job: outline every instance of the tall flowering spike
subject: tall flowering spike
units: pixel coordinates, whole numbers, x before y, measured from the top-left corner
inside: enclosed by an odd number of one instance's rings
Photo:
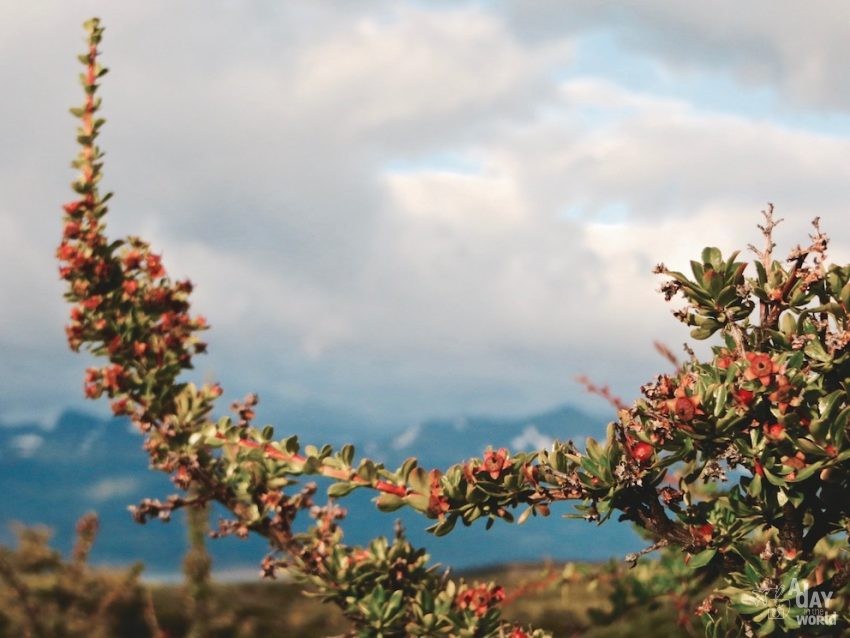
[[[83,87],[85,97],[82,106],[70,110],[81,122],[77,132],[77,140],[80,145],[80,151],[72,165],[80,171],[80,176],[72,184],[73,189],[81,196],[78,200],[65,205],[65,209],[72,221],[88,215],[99,217],[106,213],[105,201],[110,195],[101,198],[98,191],[98,185],[102,170],[102,154],[96,143],[99,130],[106,121],[95,116],[100,106],[100,100],[97,96],[98,81],[108,70],[98,64],[98,49],[104,30],[96,17],[83,24],[88,35],[86,52],[78,57],[84,68],[84,72],[80,74],[80,81]]]
[[[86,22],[87,49],[79,58],[85,69],[80,77],[84,95],[83,104],[70,110],[78,120],[77,139],[80,149],[72,164],[80,173],[71,185],[77,197],[63,206],[65,213],[62,239],[57,251],[61,264],[60,276],[70,284],[65,297],[75,304],[66,330],[70,346],[75,350],[86,344],[95,354],[108,356],[111,365],[87,375],[85,392],[91,399],[106,394],[113,399],[112,407],[115,414],[132,414],[143,429],[159,425],[173,410],[176,398],[183,388],[175,382],[182,369],[191,368],[192,355],[204,351],[205,347],[193,334],[207,327],[204,319],[189,317],[189,297],[192,287],[188,281],[173,282],[168,278],[160,256],[151,252],[147,244],[136,238],[111,242],[106,238],[103,220],[111,194],[100,195],[99,187],[103,166],[103,153],[97,145],[97,138],[105,120],[96,116],[102,104],[97,94],[100,80],[108,71],[97,62],[104,29],[96,18]]]

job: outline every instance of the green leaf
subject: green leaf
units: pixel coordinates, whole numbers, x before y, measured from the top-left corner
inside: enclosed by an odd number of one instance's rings
[[[722,413],[725,408],[727,399],[727,389],[726,385],[720,385],[716,393],[714,413],[714,417],[719,417]]]
[[[424,513],[428,511],[429,501],[429,496],[425,494],[417,494],[409,494],[404,497],[404,501],[412,508]]]
[[[356,484],[348,482],[338,482],[329,486],[327,492],[329,497],[336,498],[345,496],[352,492],[357,487]]]
[[[420,467],[414,467],[411,471],[408,477],[408,482],[411,488],[416,492],[420,494],[428,494],[430,489],[430,483],[428,475],[424,469]]]
[[[688,568],[695,570],[705,566],[713,559],[717,551],[715,548],[708,548],[692,556],[691,560],[688,563]]]
[[[784,487],[787,485],[786,481],[768,470],[767,468],[763,468],[764,476],[770,484],[780,487]]]
[[[815,360],[824,363],[830,363],[833,357],[824,349],[822,344],[818,339],[814,339],[807,342],[803,349],[806,355]]]
[[[707,247],[703,249],[701,257],[704,264],[710,264],[716,267],[718,265],[722,262],[722,253],[718,248],[714,247]]]
[[[802,469],[797,471],[794,479],[787,479],[793,483],[801,482],[809,478],[822,469],[825,464],[821,461],[809,465]]]
[[[747,488],[747,491],[751,496],[756,497],[760,496],[762,491],[762,478],[759,474],[755,474],[752,478]]]
[[[698,327],[691,330],[690,335],[693,338],[697,340],[704,340],[709,338],[717,331],[717,327],[712,328],[704,326],[702,327]]]
[[[383,512],[392,512],[397,510],[404,505],[404,500],[400,497],[394,494],[382,493],[375,500],[378,509]]]
[[[841,302],[845,308],[850,308],[850,282],[849,282],[843,286],[839,294],[839,298]]]
[[[703,267],[701,263],[691,259],[690,263],[692,271],[696,280],[700,281],[703,277],[704,271]]]
[[[768,277],[767,278],[767,273],[764,266],[760,261],[756,261],[755,264],[757,272],[757,280],[760,285],[764,285],[767,281]]]
[[[436,536],[444,536],[451,532],[454,528],[458,517],[455,514],[436,524],[428,528],[428,531],[432,533]]]
[[[341,449],[339,454],[340,458],[346,466],[350,466],[352,462],[355,453],[355,449],[353,445],[345,444]]]

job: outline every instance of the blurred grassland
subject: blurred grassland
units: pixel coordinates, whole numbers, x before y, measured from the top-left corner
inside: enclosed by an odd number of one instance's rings
[[[673,607],[663,602],[640,602],[612,614],[613,579],[604,577],[596,580],[590,576],[605,570],[599,565],[515,565],[461,573],[466,580],[497,581],[506,588],[507,599],[503,609],[505,619],[550,630],[557,636],[587,636],[592,638],[666,636],[688,636],[676,623]],[[251,638],[263,636],[316,638],[342,635],[349,627],[338,608],[302,595],[300,586],[292,583],[258,582],[215,584],[213,588],[211,630],[216,638]],[[174,637],[186,635],[185,598],[179,585],[153,585],[153,599],[161,627]]]

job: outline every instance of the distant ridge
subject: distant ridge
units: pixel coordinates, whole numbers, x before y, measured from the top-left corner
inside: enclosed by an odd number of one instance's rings
[[[179,572],[185,544],[182,516],[167,524],[153,522],[143,527],[132,522],[126,507],[145,497],[162,498],[176,491],[166,475],[149,470],[140,435],[131,430],[126,420],[104,420],[76,410],[64,411],[50,431],[33,424],[0,426],[0,543],[12,542],[11,522],[43,523],[54,529],[58,548],[69,551],[76,519],[87,511],[98,511],[102,531],[92,556],[94,563],[122,565],[142,560],[150,572],[168,577]],[[299,433],[304,443],[354,442],[360,452],[394,467],[410,455],[418,455],[424,466],[442,468],[473,456],[479,456],[486,446],[533,450],[555,438],[582,441],[588,435],[603,437],[605,417],[595,417],[567,404],[529,417],[474,416],[426,420],[413,426],[384,432],[364,426],[359,418],[332,410],[303,408],[282,421],[288,425],[277,434]],[[459,568],[513,561],[536,560],[545,557],[599,559],[622,555],[639,547],[637,536],[624,525],[610,525],[603,528],[558,520],[556,514],[571,511],[565,504],[546,522],[533,519],[522,528],[512,525],[497,525],[488,533],[480,526],[437,539],[424,532],[430,521],[405,510],[391,516],[379,514],[369,501],[373,495],[363,491],[341,501],[350,511],[345,527],[348,542],[363,543],[376,534],[391,534],[394,519],[401,517],[415,543],[424,544],[435,559]],[[217,569],[226,572],[253,570],[267,550],[262,540],[223,539],[209,542]]]

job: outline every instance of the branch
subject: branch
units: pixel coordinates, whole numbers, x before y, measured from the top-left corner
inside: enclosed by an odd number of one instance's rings
[[[598,396],[602,398],[618,411],[629,407],[620,398],[612,393],[608,385],[600,386],[596,385],[590,378],[585,375],[579,375],[574,379],[590,394]]]
[[[768,203],[768,209],[761,212],[765,220],[764,225],[758,224],[757,226],[764,236],[765,240],[765,246],[764,250],[759,250],[752,244],[748,244],[748,248],[758,256],[766,273],[770,273],[772,268],[772,254],[777,244],[773,240],[772,234],[775,227],[785,219],[781,218],[777,220],[773,220],[774,206],[772,203]],[[761,301],[760,306],[760,318],[759,322],[762,327],[766,325],[770,302]]]
[[[659,354],[673,365],[674,369],[678,370],[682,366],[677,356],[672,351],[670,348],[660,341],[657,340],[652,342],[655,349]]]

